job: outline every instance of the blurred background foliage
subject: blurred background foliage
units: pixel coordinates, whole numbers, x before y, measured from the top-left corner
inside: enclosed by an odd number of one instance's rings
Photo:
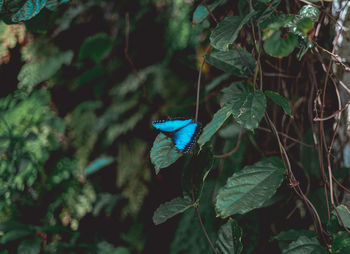
[[[118,254],[141,253],[157,249],[163,253],[167,253],[175,232],[175,224],[170,224],[159,230],[152,224],[152,213],[159,204],[179,191],[178,180],[171,180],[176,174],[155,178],[149,159],[149,150],[155,135],[150,125],[151,120],[172,115],[192,116],[194,108],[194,85],[198,64],[203,50],[200,42],[206,38],[202,31],[210,26],[207,21],[193,29],[191,21],[193,6],[191,2],[183,0],[172,1],[168,0],[114,1],[105,0],[67,1],[52,0],[42,1],[16,1],[0,1],[2,20],[0,24],[0,76],[3,83],[0,94],[0,211],[1,253],[114,253]],[[178,233],[171,247],[175,254],[187,247],[178,247],[182,233]],[[125,56],[125,47],[135,66],[131,67]],[[195,247],[198,238],[193,238],[191,248]],[[139,71],[138,76],[133,71],[133,67]]]
[[[156,175],[149,159],[149,153],[157,133],[151,126],[152,120],[178,116],[193,117],[195,106],[195,93],[199,67],[208,44],[210,29],[214,24],[199,1],[177,0],[44,0],[38,1],[24,0],[0,1],[0,76],[2,84],[0,94],[0,253],[105,253],[120,254],[143,253],[209,253],[209,245],[192,210],[156,227],[152,220],[153,213],[159,205],[181,194],[186,184],[186,167],[207,168],[206,160],[198,160],[199,165],[191,164],[188,157],[183,157],[167,169]],[[237,142],[241,143],[235,153],[224,160],[214,159],[212,168],[218,169],[209,176],[202,193],[199,210],[211,240],[215,242],[221,223],[215,216],[213,197],[230,176],[245,165],[254,163],[261,157],[279,154],[275,141],[263,131],[245,132],[232,121],[227,121],[213,141],[213,154],[225,154],[230,152]],[[312,221],[284,184],[263,208],[235,217],[243,230],[244,253],[272,253],[278,249],[276,233],[293,228],[308,228]],[[205,64],[203,68],[203,78],[206,84],[201,95],[200,121],[207,124],[219,107],[219,89],[238,79]],[[288,66],[295,65],[290,74],[298,75],[300,86],[294,86],[284,94],[294,106],[295,122],[291,127],[299,130],[306,144],[312,144],[311,132],[305,131],[310,127],[303,116],[308,94],[303,87],[307,80],[303,64],[289,57]],[[299,175],[303,175],[305,165],[307,177],[318,171],[317,154],[312,148],[299,149],[291,143],[292,158]],[[237,9],[230,1],[207,1],[210,9],[218,8],[218,13],[244,12],[248,2],[240,0]],[[255,3],[262,8],[260,21],[262,25],[281,1],[273,0],[269,9],[262,0]],[[316,184],[309,191],[320,211],[325,211],[321,186]],[[266,70],[273,73],[275,66],[288,63],[268,56],[264,59],[273,63]],[[279,88],[276,77],[264,77],[268,88]],[[253,48],[252,38],[248,36],[240,41],[248,50]],[[343,248],[348,238],[339,231],[337,240]],[[275,120],[282,116],[282,110],[272,105]],[[300,44],[300,57],[305,54],[309,46]],[[346,181],[346,172],[339,170],[334,173]],[[285,244],[297,239],[295,235],[285,239]],[[321,32],[326,44],[330,34]],[[322,214],[322,221],[326,224],[327,214]],[[340,229],[336,224],[334,233]],[[291,214],[286,221],[285,214]]]

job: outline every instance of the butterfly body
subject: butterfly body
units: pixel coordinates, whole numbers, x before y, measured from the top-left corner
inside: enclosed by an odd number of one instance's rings
[[[152,122],[153,126],[157,129],[168,135],[171,135],[175,146],[177,149],[184,153],[190,152],[197,138],[201,131],[201,124],[198,122],[194,122],[193,119],[187,119],[173,118],[175,119],[163,120],[157,120]]]

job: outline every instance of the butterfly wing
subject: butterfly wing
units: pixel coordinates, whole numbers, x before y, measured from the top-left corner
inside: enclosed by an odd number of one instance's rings
[[[194,120],[192,119],[170,119],[168,120],[157,120],[152,122],[153,126],[157,129],[164,132],[173,132],[182,128],[189,124]]]
[[[197,122],[193,122],[180,129],[174,133],[173,140],[175,145],[180,151],[184,153],[188,153],[192,148],[193,144],[195,143],[196,139],[200,133],[201,129],[201,124]]]

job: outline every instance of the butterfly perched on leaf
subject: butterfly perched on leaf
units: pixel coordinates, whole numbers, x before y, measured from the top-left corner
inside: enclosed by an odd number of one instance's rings
[[[176,148],[182,152],[187,153],[191,151],[194,144],[197,138],[200,133],[202,128],[201,123],[196,122],[192,119],[173,118],[175,119],[161,120],[157,120],[152,122],[153,126],[168,136],[172,136],[173,142]]]

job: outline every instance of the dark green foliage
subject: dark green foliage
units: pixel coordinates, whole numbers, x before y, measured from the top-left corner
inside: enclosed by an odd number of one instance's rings
[[[110,0],[0,0],[0,77],[2,81],[0,99],[0,253],[85,253],[89,254],[190,253],[264,253],[301,254],[346,253],[350,251],[349,237],[342,224],[350,230],[348,196],[342,185],[348,186],[349,171],[342,162],[339,139],[330,147],[338,115],[323,122],[313,119],[338,113],[337,92],[329,83],[338,84],[335,70],[347,64],[343,63],[324,74],[324,67],[329,60],[343,61],[341,57],[329,57],[333,40],[328,24],[336,24],[336,18],[329,17],[334,11],[329,1],[300,1],[260,0],[246,1],[209,0],[203,1],[169,0],[114,1]],[[202,123],[203,130],[192,150],[186,156],[174,146],[173,133],[161,134],[151,126],[152,120],[183,117]],[[339,214],[332,210],[328,168],[334,176],[333,195]],[[324,103],[322,93],[327,91]]]

